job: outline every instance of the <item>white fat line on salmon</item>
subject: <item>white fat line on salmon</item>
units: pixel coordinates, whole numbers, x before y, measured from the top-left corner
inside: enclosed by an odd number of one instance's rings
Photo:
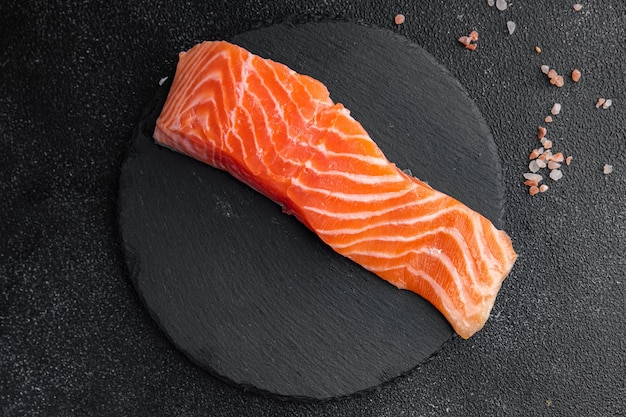
[[[350,220],[371,219],[375,217],[380,216],[399,210],[412,207],[413,206],[418,207],[446,197],[438,193],[434,193],[427,197],[423,198],[418,201],[412,201],[408,203],[394,206],[379,210],[373,211],[345,212],[341,212],[331,211],[321,208],[308,205],[303,207],[303,211],[310,211],[320,215],[343,220]],[[320,230],[327,231],[326,229],[318,229]]]
[[[352,134],[348,135],[343,131],[337,129],[333,126],[325,129],[327,131],[341,137],[343,141],[349,141],[354,142],[358,140],[365,142],[372,147],[376,146],[370,136],[365,133],[361,134]],[[377,157],[384,157],[381,151],[377,151]]]
[[[467,215],[472,223],[473,238],[479,251],[478,259],[482,259],[484,263],[488,266],[489,271],[494,271],[494,266],[501,264],[489,248],[482,222],[480,221],[480,217]],[[498,234],[494,234],[494,239],[499,239],[500,235]],[[465,208],[469,211],[471,209]]]
[[[351,251],[349,248],[360,243],[364,243],[369,241],[376,242],[378,241],[387,243],[397,241],[408,243],[415,241],[416,242],[430,236],[441,234],[447,235],[456,242],[463,255],[464,267],[463,269],[467,271],[466,275],[471,279],[471,287],[478,289],[481,294],[486,294],[489,286],[479,279],[479,272],[471,254],[469,251],[468,243],[463,236],[458,230],[451,228],[437,228],[437,229],[417,235],[412,239],[398,239],[393,237],[383,238],[379,237],[362,239],[358,242],[353,241],[348,244],[330,244],[334,249],[339,251],[346,256],[370,256],[379,259],[399,259],[407,256],[411,254],[418,254],[424,252],[428,253],[435,258],[440,257],[444,257],[449,260],[448,256],[437,247],[430,245],[420,245],[419,249],[413,248],[409,248],[401,252],[389,254],[389,245],[377,245],[386,247],[387,251],[380,251],[370,250],[364,251],[355,249]],[[451,267],[458,273],[458,269],[450,262]]]
[[[449,315],[457,320],[462,320],[463,315],[459,309],[455,307],[455,304],[437,280],[424,271],[416,269],[410,265],[405,267],[391,268],[382,270],[380,269],[371,269],[372,272],[379,274],[382,276],[391,276],[398,275],[391,272],[395,270],[404,276],[407,272],[416,278],[421,279],[427,282],[441,301],[444,308],[442,311],[445,311]],[[456,286],[459,295],[459,299],[463,301],[464,310],[467,310],[467,303],[458,286]]]
[[[195,85],[201,81],[200,77],[203,75],[202,71],[194,71],[198,61],[205,61],[207,55],[212,55],[203,64],[204,66],[209,67],[213,61],[218,59],[227,55],[225,51],[214,53],[217,45],[213,45],[212,47],[206,48],[199,53],[191,54],[191,57],[185,53],[179,54],[180,57],[175,76],[171,90],[178,89],[185,93],[180,95],[172,104],[173,104],[175,108],[179,106],[181,101],[188,97],[192,97],[194,96],[189,94],[190,86]],[[180,74],[184,74],[182,79]]]
[[[377,175],[355,174],[348,172],[336,170],[320,170],[314,167],[312,162],[309,160],[303,165],[309,170],[313,172],[320,177],[325,176],[338,176],[359,184],[384,184],[405,182],[406,180],[397,174],[381,175]]]
[[[368,156],[369,155],[365,155],[350,153],[344,153],[332,151],[327,149],[325,143],[321,143],[316,145],[313,145],[318,151],[329,156],[334,157],[345,157],[357,160],[366,163],[370,165],[386,167],[389,163],[385,158]]]
[[[276,84],[289,99],[292,100],[291,96],[293,91],[289,91],[286,87],[288,86],[292,87],[293,84],[297,84],[309,94],[309,102],[315,105],[315,110],[312,114],[312,117],[306,117],[302,112],[303,106],[296,106],[289,111],[298,114],[305,125],[313,121],[318,112],[323,111],[320,107],[326,108],[330,108],[333,104],[329,97],[326,101],[318,100],[311,94],[303,83],[298,79],[297,74],[293,70],[289,69],[287,82],[281,81],[275,67],[270,65],[267,61],[260,59],[257,61],[258,65],[262,65],[274,75],[274,80]],[[285,104],[277,101],[275,92],[267,85],[265,77],[261,77],[258,70],[253,67],[255,74],[259,77],[257,82],[265,88],[266,95],[263,97],[270,97],[274,105],[274,109],[278,112],[283,123],[288,127],[286,121],[283,108]],[[266,114],[268,111],[267,106],[260,106]],[[258,96],[247,89],[247,93],[251,95]]]
[[[207,102],[214,101],[214,95],[209,98],[200,92],[206,88],[206,84],[213,81],[222,85],[223,83],[223,73],[220,71],[214,71],[209,73],[200,80],[190,80],[191,86],[183,88],[184,94],[180,94],[178,100],[171,103],[171,108],[177,109],[177,113],[181,115],[186,113],[190,109]],[[222,103],[219,105],[216,104],[216,108],[224,104]],[[173,89],[176,86],[172,86]]]
[[[387,200],[405,196],[411,192],[416,186],[414,183],[409,188],[398,191],[373,194],[375,193],[367,193],[363,194],[355,193],[354,194],[341,192],[337,192],[332,190],[308,186],[302,183],[299,178],[294,178],[290,185],[300,188],[305,191],[310,192],[318,193],[349,202],[371,202],[376,201],[381,202]]]

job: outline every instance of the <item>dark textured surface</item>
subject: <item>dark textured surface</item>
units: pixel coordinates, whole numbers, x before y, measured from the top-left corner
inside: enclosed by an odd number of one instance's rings
[[[253,389],[284,396],[315,399],[334,398],[373,388],[416,367],[434,353],[454,334],[444,317],[426,301],[406,291],[400,291],[333,251],[295,219],[282,213],[280,207],[226,174],[156,145],[150,136],[168,92],[171,79],[163,85],[139,125],[120,178],[119,211],[122,238],[133,281],[149,311],[176,346],[204,368],[227,380]],[[368,131],[391,161],[484,214],[501,227],[504,202],[504,187],[496,146],[485,122],[458,82],[425,51],[392,31],[345,22],[330,21],[304,24],[277,24],[238,35],[232,40],[252,51],[285,64],[326,84],[335,100],[345,104]]]
[[[626,4],[620,0],[595,1],[576,14],[568,3],[535,1],[513,3],[504,13],[479,2],[444,1],[404,3],[387,1],[263,2],[186,2],[176,6],[145,2],[68,2],[62,5],[33,1],[0,4],[0,129],[2,144],[0,159],[0,324],[0,403],[5,416],[143,415],[284,416],[563,415],[607,416],[624,414],[625,373],[626,165],[624,36]],[[231,37],[252,25],[290,15],[328,14],[363,20],[375,26],[393,28],[392,17],[401,10],[408,18],[399,31],[429,51],[459,79],[488,121],[499,149],[507,185],[507,228],[521,257],[498,298],[489,326],[468,341],[456,340],[432,360],[378,390],[354,399],[307,404],[282,402],[246,393],[212,378],[190,363],[165,339],[142,306],[127,275],[115,223],[117,184],[122,159],[141,111],[153,95],[157,81],[173,67],[177,52],[203,39]],[[536,146],[536,128],[556,100],[564,107],[548,130],[556,148],[574,156],[574,162],[548,192],[531,199],[520,181],[529,151]],[[543,63],[556,67],[564,76],[575,66],[583,72],[582,82],[555,89],[538,70]],[[475,28],[481,33],[477,51],[472,53],[459,46],[455,39]],[[613,106],[605,111],[593,108],[598,97],[613,98]],[[504,22],[516,21],[517,31],[509,37]],[[605,162],[614,165],[614,172],[606,177],[601,172]]]

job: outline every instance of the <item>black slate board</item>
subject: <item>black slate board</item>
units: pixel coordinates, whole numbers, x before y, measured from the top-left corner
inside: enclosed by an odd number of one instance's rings
[[[253,390],[288,397],[323,399],[347,395],[377,386],[415,367],[436,352],[454,333],[443,317],[418,295],[399,290],[331,251],[293,217],[283,214],[277,205],[220,171],[152,144],[151,135],[170,83],[165,82],[141,119],[120,179],[119,222],[131,277],[148,310],[174,344],[196,363],[220,378]],[[390,31],[336,22],[299,25],[276,25],[236,36],[232,41],[260,55],[284,63],[327,84],[333,99],[346,105],[392,161],[490,218],[501,228],[504,194],[496,148],[486,123],[457,81],[425,51]]]

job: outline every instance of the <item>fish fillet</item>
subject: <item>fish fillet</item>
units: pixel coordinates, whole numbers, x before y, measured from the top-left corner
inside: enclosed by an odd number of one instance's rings
[[[238,46],[221,41],[199,43],[187,52],[181,52],[172,86],[155,128],[154,139],[160,144],[226,171],[283,206],[286,212],[294,215],[338,253],[351,259],[399,288],[413,291],[426,299],[442,313],[461,337],[468,338],[484,326],[502,283],[517,258],[507,233],[495,228],[490,221],[453,198],[404,173],[388,160],[363,128],[343,105],[332,101],[325,86],[309,76],[298,74],[286,66],[257,56]]]

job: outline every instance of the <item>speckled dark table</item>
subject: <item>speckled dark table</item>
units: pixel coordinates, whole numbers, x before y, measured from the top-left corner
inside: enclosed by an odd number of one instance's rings
[[[503,12],[485,3],[444,1],[404,3],[386,1],[266,2],[186,2],[176,6],[145,2],[69,2],[62,6],[33,1],[0,5],[0,334],[0,409],[2,415],[78,416],[89,415],[281,416],[572,415],[596,416],[621,415],[625,412],[626,270],[626,4],[620,0],[591,2],[575,13],[570,2],[515,1]],[[498,145],[507,185],[507,229],[521,258],[502,289],[487,327],[468,341],[454,339],[433,359],[379,389],[354,398],[318,403],[284,402],[245,392],[215,379],[192,364],[168,342],[143,307],[128,278],[115,221],[119,170],[133,130],[159,79],[173,67],[177,52],[205,39],[224,38],[293,14],[307,21],[312,16],[334,16],[397,30],[429,51],[458,78],[485,117]],[[575,157],[559,183],[547,182],[551,189],[531,199],[522,183],[529,151],[537,145],[536,130],[555,102],[562,103],[562,111],[547,128],[556,150]],[[564,88],[551,87],[538,67],[547,63],[567,77]],[[477,28],[480,36],[476,52],[466,51],[455,39]],[[567,76],[574,67],[582,70],[582,81],[574,85]],[[607,109],[594,108],[598,97],[611,98],[614,104]],[[398,11],[407,15],[405,24],[396,29],[392,19]],[[506,20],[518,24],[513,36],[507,33]],[[605,163],[614,167],[612,174],[602,174]]]

